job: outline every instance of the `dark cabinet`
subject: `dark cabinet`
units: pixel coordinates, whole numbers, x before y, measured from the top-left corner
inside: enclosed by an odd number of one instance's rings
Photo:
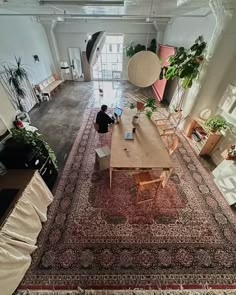
[[[9,138],[5,143],[4,147],[0,153],[0,160],[7,169],[37,169],[47,185],[51,190],[57,178],[58,173],[56,168],[50,157],[46,148],[43,143],[39,146],[33,148],[31,145],[19,143],[12,138]]]

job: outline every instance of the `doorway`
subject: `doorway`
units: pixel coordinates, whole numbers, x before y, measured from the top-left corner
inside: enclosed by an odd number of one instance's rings
[[[70,62],[71,70],[72,80],[77,81],[84,81],[84,76],[82,67],[81,56],[81,52],[80,48],[68,48]]]
[[[119,80],[122,78],[123,56],[123,46],[124,36],[121,34],[107,34],[106,36],[106,40],[101,53],[96,63],[93,68],[93,80]]]

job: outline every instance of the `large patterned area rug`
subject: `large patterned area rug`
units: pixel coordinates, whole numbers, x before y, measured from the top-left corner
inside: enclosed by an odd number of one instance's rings
[[[47,223],[45,224],[38,240],[38,248],[33,254],[31,267],[27,273],[19,289],[75,289],[79,286],[88,289],[112,289],[145,288],[149,289],[174,288],[179,284],[188,288],[200,288],[207,285],[223,288],[232,288],[236,281],[236,253],[235,249],[236,239],[236,219],[232,211],[216,187],[210,175],[201,164],[186,140],[183,136],[179,133],[180,142],[179,147],[172,157],[175,169],[167,186],[158,192],[157,201],[153,203],[135,204],[135,194],[131,172],[114,171],[112,189],[109,188],[109,171],[99,171],[95,161],[95,148],[99,143],[99,139],[93,126],[93,122],[96,115],[97,109],[88,109],[85,115],[82,126],[76,139],[56,191],[54,201],[49,210]]]
[[[236,290],[227,290],[223,289],[217,290],[209,289],[201,290],[203,289],[199,290],[114,290],[84,290],[70,291],[66,290],[60,291],[55,290],[53,291],[43,290],[31,291],[33,290],[21,291],[18,292],[14,295],[234,295],[236,294]]]

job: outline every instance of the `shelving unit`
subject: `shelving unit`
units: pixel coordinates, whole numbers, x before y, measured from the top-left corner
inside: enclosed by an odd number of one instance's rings
[[[221,133],[213,133],[209,131],[206,127],[204,123],[204,120],[198,119],[200,118],[195,118],[192,122],[190,126],[188,131],[187,136],[190,140],[191,143],[198,155],[210,155],[210,154],[220,139],[222,135]],[[193,139],[192,138],[192,134],[195,128],[200,128],[204,131],[206,135],[198,142]]]

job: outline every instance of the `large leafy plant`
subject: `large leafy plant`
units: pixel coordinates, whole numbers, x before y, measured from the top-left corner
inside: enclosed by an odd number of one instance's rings
[[[174,56],[169,57],[168,61],[170,62],[170,66],[163,67],[160,76],[161,80],[164,75],[167,80],[175,78],[179,78],[183,88],[191,88],[193,81],[198,77],[199,73],[199,69],[204,59],[204,53],[207,44],[204,41],[202,36],[199,36],[195,41],[193,45],[188,49],[186,49],[183,47],[176,48]]]
[[[222,117],[218,115],[217,116],[210,118],[206,120],[205,125],[211,130],[209,131],[216,132],[220,132],[221,130],[225,130],[230,127],[230,124]]]
[[[23,100],[26,94],[24,87],[22,85],[22,81],[28,79],[28,74],[26,70],[23,66],[21,57],[15,57],[16,65],[12,66],[8,65],[4,65],[3,67],[5,71],[8,81],[9,86],[11,87],[16,98],[16,102],[18,107],[21,111],[25,111],[24,110],[22,103],[22,98]]]
[[[131,57],[137,53],[141,51],[147,50],[146,49],[145,45],[141,45],[141,44],[134,45],[134,43],[133,41],[130,45],[125,48],[125,52],[127,57]],[[157,46],[156,39],[152,39],[150,45],[147,49],[148,51],[152,51],[152,52],[156,53]]]
[[[43,144],[47,151],[49,156],[57,169],[57,163],[56,156],[54,152],[48,143],[44,140],[43,136],[35,131],[34,132],[27,130],[24,128],[11,128],[12,136],[16,141],[20,143],[29,144],[33,149],[38,151],[39,154],[43,157],[45,157],[45,153],[44,155],[41,145]]]

